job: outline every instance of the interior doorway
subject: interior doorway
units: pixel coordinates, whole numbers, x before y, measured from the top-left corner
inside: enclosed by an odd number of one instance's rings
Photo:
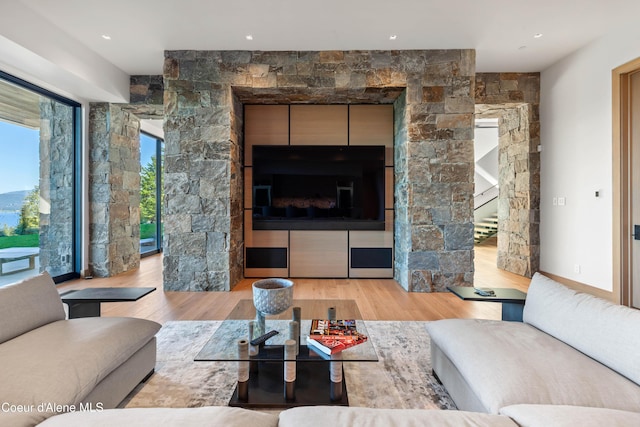
[[[640,58],[613,70],[613,112],[614,202],[613,259],[614,263],[613,298],[624,305],[640,308]]]
[[[497,262],[498,212],[499,180],[499,169],[498,165],[499,137],[498,126],[500,120],[496,117],[491,118],[475,118],[474,145],[474,248],[476,254],[475,260],[478,264],[478,254],[488,254],[482,259],[491,263],[495,269]]]
[[[496,163],[497,171],[497,264],[498,268],[529,278],[539,269],[539,153],[532,147],[530,127],[533,113],[531,103],[507,103],[505,104],[476,104],[475,113],[476,119],[497,119],[498,129],[498,142]]]

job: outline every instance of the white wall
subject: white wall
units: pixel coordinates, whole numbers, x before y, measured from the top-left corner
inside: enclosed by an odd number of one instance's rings
[[[79,102],[83,100],[101,102],[124,103],[129,102],[129,76],[121,70],[54,25],[19,2],[12,2],[11,7],[4,7],[0,16],[0,69],[42,87]]]
[[[159,138],[164,140],[163,120],[158,120],[144,119],[140,121],[141,125],[141,129],[142,131]]]
[[[612,292],[612,112],[611,73],[613,69],[640,56],[640,26],[636,25],[600,38],[545,70],[541,74],[541,142],[543,149],[541,156],[541,179],[540,270]],[[564,206],[554,205],[552,200],[563,197],[567,200]],[[600,191],[600,197],[595,197],[595,191]]]

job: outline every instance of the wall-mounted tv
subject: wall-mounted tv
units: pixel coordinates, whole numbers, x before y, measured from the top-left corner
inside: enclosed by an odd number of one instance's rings
[[[384,146],[267,146],[255,145],[253,149],[253,229],[350,229],[377,230],[384,229],[385,177]]]

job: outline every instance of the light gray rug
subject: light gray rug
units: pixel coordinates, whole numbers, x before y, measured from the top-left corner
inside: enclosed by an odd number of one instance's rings
[[[425,328],[425,322],[401,322],[367,321],[366,327],[378,354],[379,363],[344,363],[344,370],[348,389],[350,406],[381,408],[410,408],[455,409],[455,405],[445,390],[431,374],[430,355],[430,340]],[[157,335],[158,342],[156,371],[148,381],[134,390],[121,406],[132,407],[195,407],[209,405],[227,405],[235,387],[236,364],[231,362],[193,362],[194,358],[221,323],[220,321],[175,321],[166,323]]]

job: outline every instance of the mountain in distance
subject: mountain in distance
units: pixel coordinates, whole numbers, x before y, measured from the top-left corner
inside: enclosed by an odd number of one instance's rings
[[[0,211],[19,211],[23,204],[24,200],[30,191],[28,190],[23,190],[19,191],[15,191],[0,194]]]

